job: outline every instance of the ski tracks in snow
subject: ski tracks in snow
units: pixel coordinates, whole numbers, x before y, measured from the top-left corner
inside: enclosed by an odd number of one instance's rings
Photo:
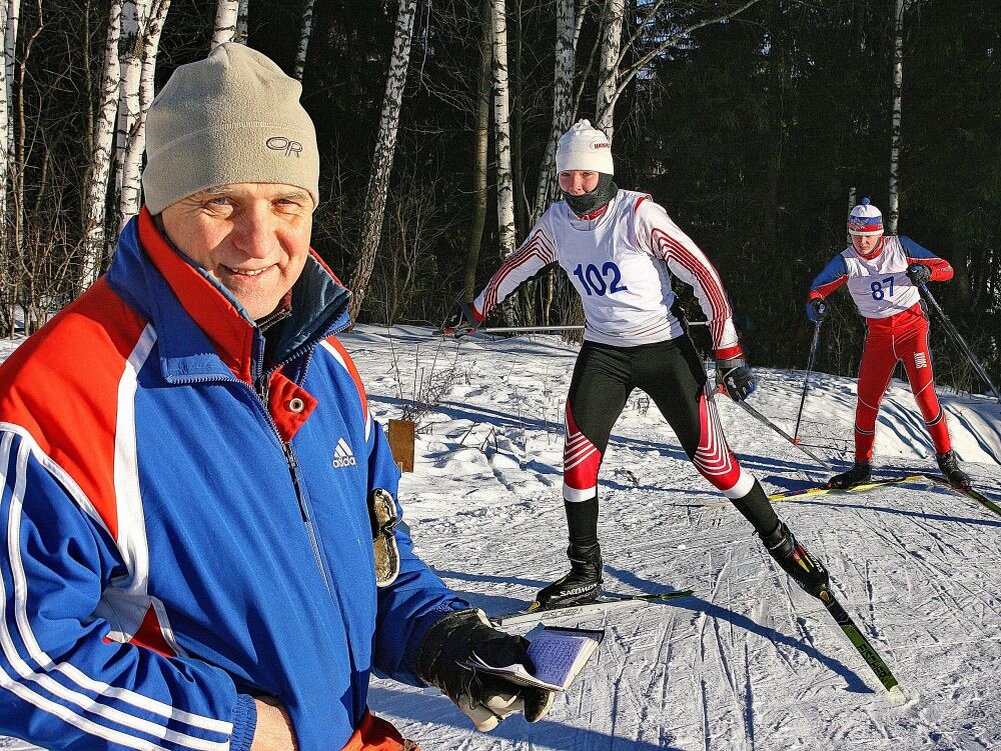
[[[489,735],[478,734],[447,700],[378,680],[371,704],[426,747],[487,751],[963,751],[1001,748],[1001,524],[1000,519],[967,498],[936,488],[893,487],[849,496],[807,498],[775,506],[802,542],[828,566],[840,599],[914,698],[903,707],[891,706],[874,676],[820,603],[798,589],[768,556],[751,528],[732,506],[704,507],[722,497],[695,472],[659,414],[636,393],[614,429],[601,471],[599,524],[608,592],[623,593],[692,588],[694,597],[616,610],[565,625],[606,626],[605,642],[573,686],[557,698],[550,716],[534,726],[513,718]],[[563,346],[479,341],[462,355],[468,378],[458,381],[428,415],[418,441],[418,470],[402,481],[401,492],[418,551],[453,588],[490,613],[511,610],[566,570],[566,529],[560,490],[561,410],[575,353]],[[752,472],[795,480],[802,470],[820,476],[796,449],[747,419],[741,410],[721,399],[720,411],[732,448]],[[929,466],[911,397],[895,385],[887,396],[892,426],[881,422],[877,450],[883,465]],[[851,380],[816,373],[804,413],[810,435],[850,436],[855,387]],[[769,371],[757,405],[769,418],[791,429],[803,374]],[[386,383],[390,351],[366,340],[367,357],[358,359],[378,419],[393,415],[398,389]],[[971,465],[972,475],[997,488],[1001,477],[997,466]],[[949,403],[950,426],[977,425],[975,416],[952,419],[963,406],[958,400]]]

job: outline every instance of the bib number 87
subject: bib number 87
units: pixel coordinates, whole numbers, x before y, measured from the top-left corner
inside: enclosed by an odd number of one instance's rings
[[[872,282],[870,287],[873,300],[881,300],[887,296],[892,297],[894,293],[894,289],[893,285],[894,277],[891,276],[884,279]]]
[[[578,278],[586,294],[590,296],[594,295],[603,296],[607,293],[613,293],[627,290],[628,288],[621,284],[621,272],[615,263],[608,261],[599,269],[595,264],[589,264],[585,267],[578,263],[572,273]]]

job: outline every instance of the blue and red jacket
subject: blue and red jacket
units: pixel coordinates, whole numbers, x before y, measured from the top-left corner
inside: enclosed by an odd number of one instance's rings
[[[233,297],[166,243],[146,210],[124,230],[112,267],[102,279],[10,356],[0,369],[0,733],[20,737],[48,749],[163,749],[193,751],[246,751],[255,729],[254,695],[276,696],[288,710],[302,751],[327,751],[342,748],[365,717],[369,677],[373,671],[420,686],[414,671],[416,647],[428,627],[451,610],[467,607],[414,554],[405,526],[396,530],[402,560],[400,577],[388,588],[376,589],[367,493],[377,486],[396,494],[399,476],[381,429],[371,418],[357,370],[333,333],[347,325],[347,292],[312,254],[292,294],[292,318],[284,323],[277,368],[264,368],[264,338]]]
[[[910,265],[925,265],[931,270],[930,281],[943,282],[952,279],[953,271],[949,263],[906,236],[884,235],[870,254],[862,256],[851,245],[834,257],[812,281],[806,303],[824,299],[840,287],[846,284],[858,311],[870,323],[908,312],[904,319],[911,320],[920,300],[919,292],[906,274]]]

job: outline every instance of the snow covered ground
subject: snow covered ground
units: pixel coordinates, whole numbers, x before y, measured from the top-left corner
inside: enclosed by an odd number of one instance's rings
[[[636,391],[614,430],[602,470],[600,526],[607,592],[625,593],[692,588],[696,595],[662,604],[622,608],[584,620],[568,618],[562,625],[605,626],[607,638],[594,659],[544,720],[532,726],[515,717],[485,736],[437,694],[378,680],[371,704],[426,747],[491,751],[520,749],[732,751],[758,749],[846,750],[991,749],[1001,748],[1001,517],[949,490],[924,486],[893,487],[855,495],[823,496],[780,504],[776,508],[811,550],[826,562],[843,601],[912,697],[904,707],[895,707],[820,603],[798,589],[770,560],[747,523],[693,470],[655,407]],[[407,401],[427,395],[438,402],[419,419],[416,472],[404,475],[401,491],[418,550],[448,584],[491,614],[512,610],[565,570],[565,525],[561,496],[562,410],[577,349],[551,337],[502,339],[480,336],[442,343],[426,329],[364,327],[342,338],[363,373],[374,413],[381,419],[399,418]],[[829,476],[816,463],[722,397],[718,400],[732,448],[770,490],[806,486]],[[1001,406],[987,398],[945,394],[954,444],[981,490],[1001,498]],[[878,430],[876,475],[935,470],[932,449],[906,383],[894,381],[884,403]],[[820,374],[813,379],[800,432],[808,445],[840,467],[848,460],[855,398],[854,380]],[[750,403],[792,434],[803,373],[756,369],[762,383]]]
[[[661,604],[632,606],[561,625],[605,626],[606,640],[570,690],[557,698],[549,717],[532,726],[514,717],[489,734],[481,734],[439,693],[376,680],[370,704],[427,750],[498,751],[560,749],[579,751],[677,751],[1001,749],[1001,518],[964,496],[933,486],[895,486],[855,495],[821,496],[776,505],[779,513],[829,569],[842,601],[906,687],[910,701],[895,707],[820,603],[798,589],[770,560],[747,523],[693,470],[654,405],[636,391],[615,428],[602,470],[600,533],[604,551],[606,591],[624,593],[693,588],[694,596]],[[415,400],[431,404],[418,418],[417,465],[401,482],[401,495],[418,550],[449,585],[490,614],[513,610],[565,570],[566,531],[561,499],[562,411],[577,348],[550,337],[435,339],[429,329],[361,327],[342,337],[367,383],[372,410],[379,419],[399,418]],[[815,462],[722,397],[719,406],[732,448],[770,491],[817,483],[829,476]],[[954,443],[980,490],[1001,499],[1001,406],[988,398],[945,394]],[[906,384],[894,381],[883,405],[876,444],[876,476],[934,470],[933,452]],[[813,378],[801,431],[805,443],[841,468],[849,456],[855,381],[821,374]],[[759,368],[760,386],[750,403],[791,434],[804,374]],[[0,360],[14,345],[0,339]]]

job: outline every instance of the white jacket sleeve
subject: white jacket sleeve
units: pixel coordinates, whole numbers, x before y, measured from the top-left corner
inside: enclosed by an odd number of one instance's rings
[[[481,319],[485,318],[494,307],[499,304],[522,283],[556,260],[555,248],[551,237],[545,228],[544,216],[532,229],[524,243],[513,253],[505,259],[474,302],[474,309]]]
[[[662,207],[648,199],[637,204],[635,216],[637,237],[641,247],[656,257],[663,259],[673,275],[691,286],[706,317],[712,342],[718,358],[734,357],[741,354],[737,333],[732,318],[732,309],[718,273],[701,249],[679,228]]]

